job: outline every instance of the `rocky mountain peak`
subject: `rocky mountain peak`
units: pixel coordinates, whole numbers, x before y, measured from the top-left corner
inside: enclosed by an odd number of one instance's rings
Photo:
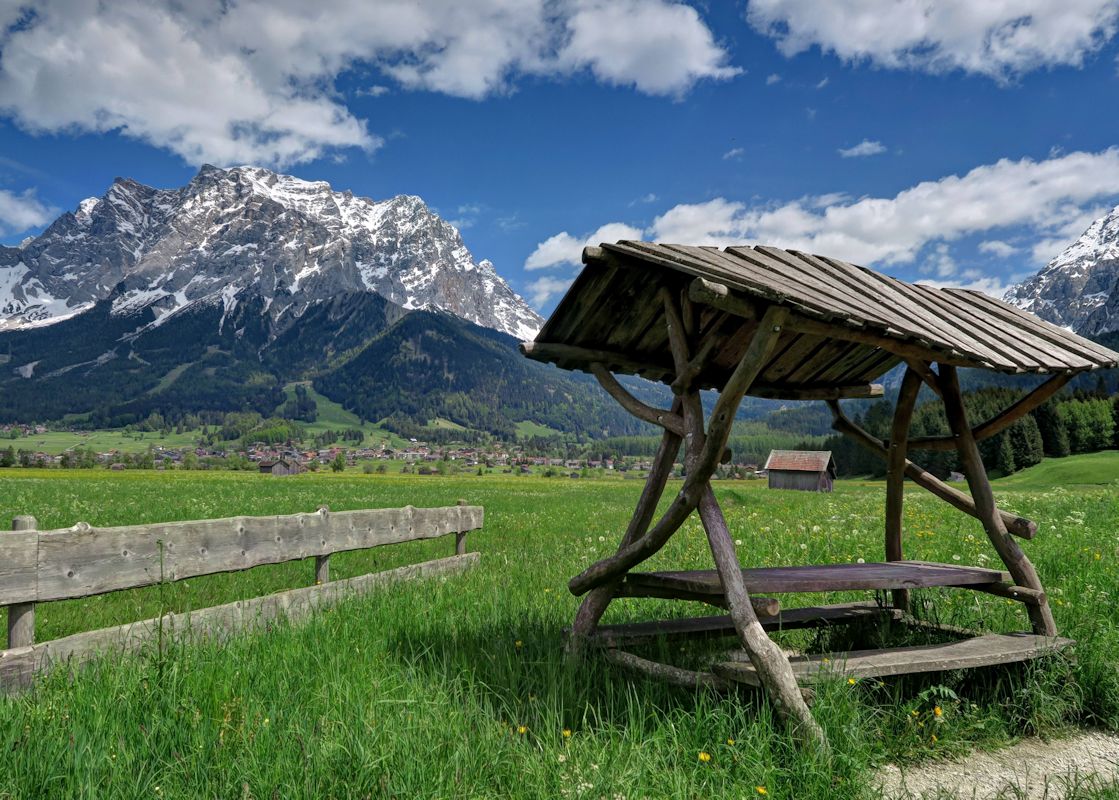
[[[1081,236],[1034,276],[1009,290],[1003,299],[1055,324],[1067,327],[1080,334],[1091,336],[1119,329],[1119,205],[1107,214],[1094,221]]]
[[[126,178],[117,178],[102,197],[83,200],[73,212],[65,212],[40,236],[18,248],[0,248],[0,330],[45,324],[80,313],[122,286],[112,305],[114,313],[125,314],[151,307],[159,324],[185,309],[211,303],[229,310],[246,298],[261,297],[272,328],[281,331],[311,307],[341,293],[373,292],[406,309],[439,309],[520,338],[532,338],[543,320],[501,279],[489,261],[476,262],[455,227],[438,217],[419,197],[404,195],[381,201],[336,191],[325,181],[308,181],[250,165],[224,169],[205,164],[188,184],[178,189],[156,189]]]

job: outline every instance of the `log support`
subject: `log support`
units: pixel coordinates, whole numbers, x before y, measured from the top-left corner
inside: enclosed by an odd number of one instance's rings
[[[910,367],[905,373],[900,390],[892,425],[887,462],[885,523],[885,552],[887,561],[899,561],[903,559],[902,540],[905,468],[907,459],[907,438],[913,411],[922,382],[922,376]],[[905,589],[896,589],[891,592],[894,607],[905,610],[909,609],[909,592]]]

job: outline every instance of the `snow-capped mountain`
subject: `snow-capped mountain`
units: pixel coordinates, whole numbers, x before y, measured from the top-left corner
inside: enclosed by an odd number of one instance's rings
[[[1080,334],[1093,336],[1119,329],[1119,212],[1119,206],[1106,215],[1094,221],[1077,241],[1067,248],[1038,273],[1026,281],[1011,288],[1003,299],[1054,323],[1068,327]]]
[[[207,165],[181,189],[157,189],[126,179],[117,179],[103,197],[83,200],[75,211],[63,214],[42,235],[13,248],[0,246],[0,331],[48,325],[84,312],[112,295],[112,313],[128,316],[150,307],[156,327],[186,309],[214,306],[222,308],[221,320],[240,303],[259,297],[273,333],[286,329],[312,306],[339,295],[372,291],[404,309],[443,310],[474,323],[524,339],[534,337],[543,320],[502,279],[488,260],[476,261],[453,226],[439,218],[417,197],[404,195],[379,202],[334,190],[326,182],[311,182],[253,167],[222,169]]]

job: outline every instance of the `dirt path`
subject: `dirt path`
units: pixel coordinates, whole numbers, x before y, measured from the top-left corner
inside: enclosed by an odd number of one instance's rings
[[[963,798],[978,800],[996,798],[1062,800],[1075,788],[1099,787],[1119,782],[1119,735],[1089,732],[1070,737],[1046,742],[1036,739],[1028,739],[996,752],[974,754],[960,761],[930,763],[902,771],[893,765],[883,768],[879,774],[883,796],[889,798]]]

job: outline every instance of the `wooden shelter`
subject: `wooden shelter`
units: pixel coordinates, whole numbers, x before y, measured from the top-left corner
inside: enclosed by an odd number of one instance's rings
[[[778,489],[823,492],[831,492],[837,475],[836,467],[831,451],[804,451],[772,450],[765,464],[769,489]]]
[[[1040,405],[1080,372],[1119,365],[1119,354],[977,292],[913,285],[839,260],[769,247],[717,248],[622,242],[584,249],[585,267],[534,341],[521,345],[527,357],[594,374],[607,392],[632,414],[665,430],[646,484],[617,552],[570,579],[569,590],[584,598],[573,625],[569,645],[575,653],[591,642],[606,645],[611,660],[687,685],[748,683],[765,687],[779,713],[802,738],[827,746],[797,684],[821,673],[822,657],[789,657],[767,636],[767,630],[835,623],[885,612],[899,618],[908,607],[908,589],[939,586],[977,590],[1022,602],[1033,630],[1026,634],[982,636],[942,645],[845,654],[838,663],[853,675],[887,675],[1024,660],[1063,646],[1037,573],[1015,538],[1033,538],[1036,524],[998,508],[976,445]],[[744,396],[827,401],[836,428],[886,460],[885,562],[744,569],[709,480],[723,457],[735,412]],[[980,521],[1006,569],[904,560],[902,544],[903,479],[907,478]],[[734,632],[745,651],[742,659],[715,663],[707,673],[652,662],[617,648],[650,635],[707,636]],[[966,417],[957,374],[958,367],[1052,376],[999,415],[976,424]],[[729,610],[729,616],[598,627],[600,617],[614,597],[653,597],[696,600]],[[684,572],[632,572],[635,567],[659,551],[684,521],[698,510],[716,569]],[[849,420],[840,404],[841,399],[882,395],[874,380],[903,362],[906,366],[889,441],[879,440]],[[852,590],[890,590],[892,603],[885,609],[863,603],[783,611],[770,594]],[[922,384],[942,398],[952,436],[909,439],[909,420]],[[950,487],[908,459],[908,452],[957,449],[972,494]],[[675,396],[671,409],[652,408],[627,392],[611,373],[637,374],[669,384]],[[653,517],[682,443],[687,477],[659,521]],[[715,389],[720,393],[706,425],[699,391]]]

